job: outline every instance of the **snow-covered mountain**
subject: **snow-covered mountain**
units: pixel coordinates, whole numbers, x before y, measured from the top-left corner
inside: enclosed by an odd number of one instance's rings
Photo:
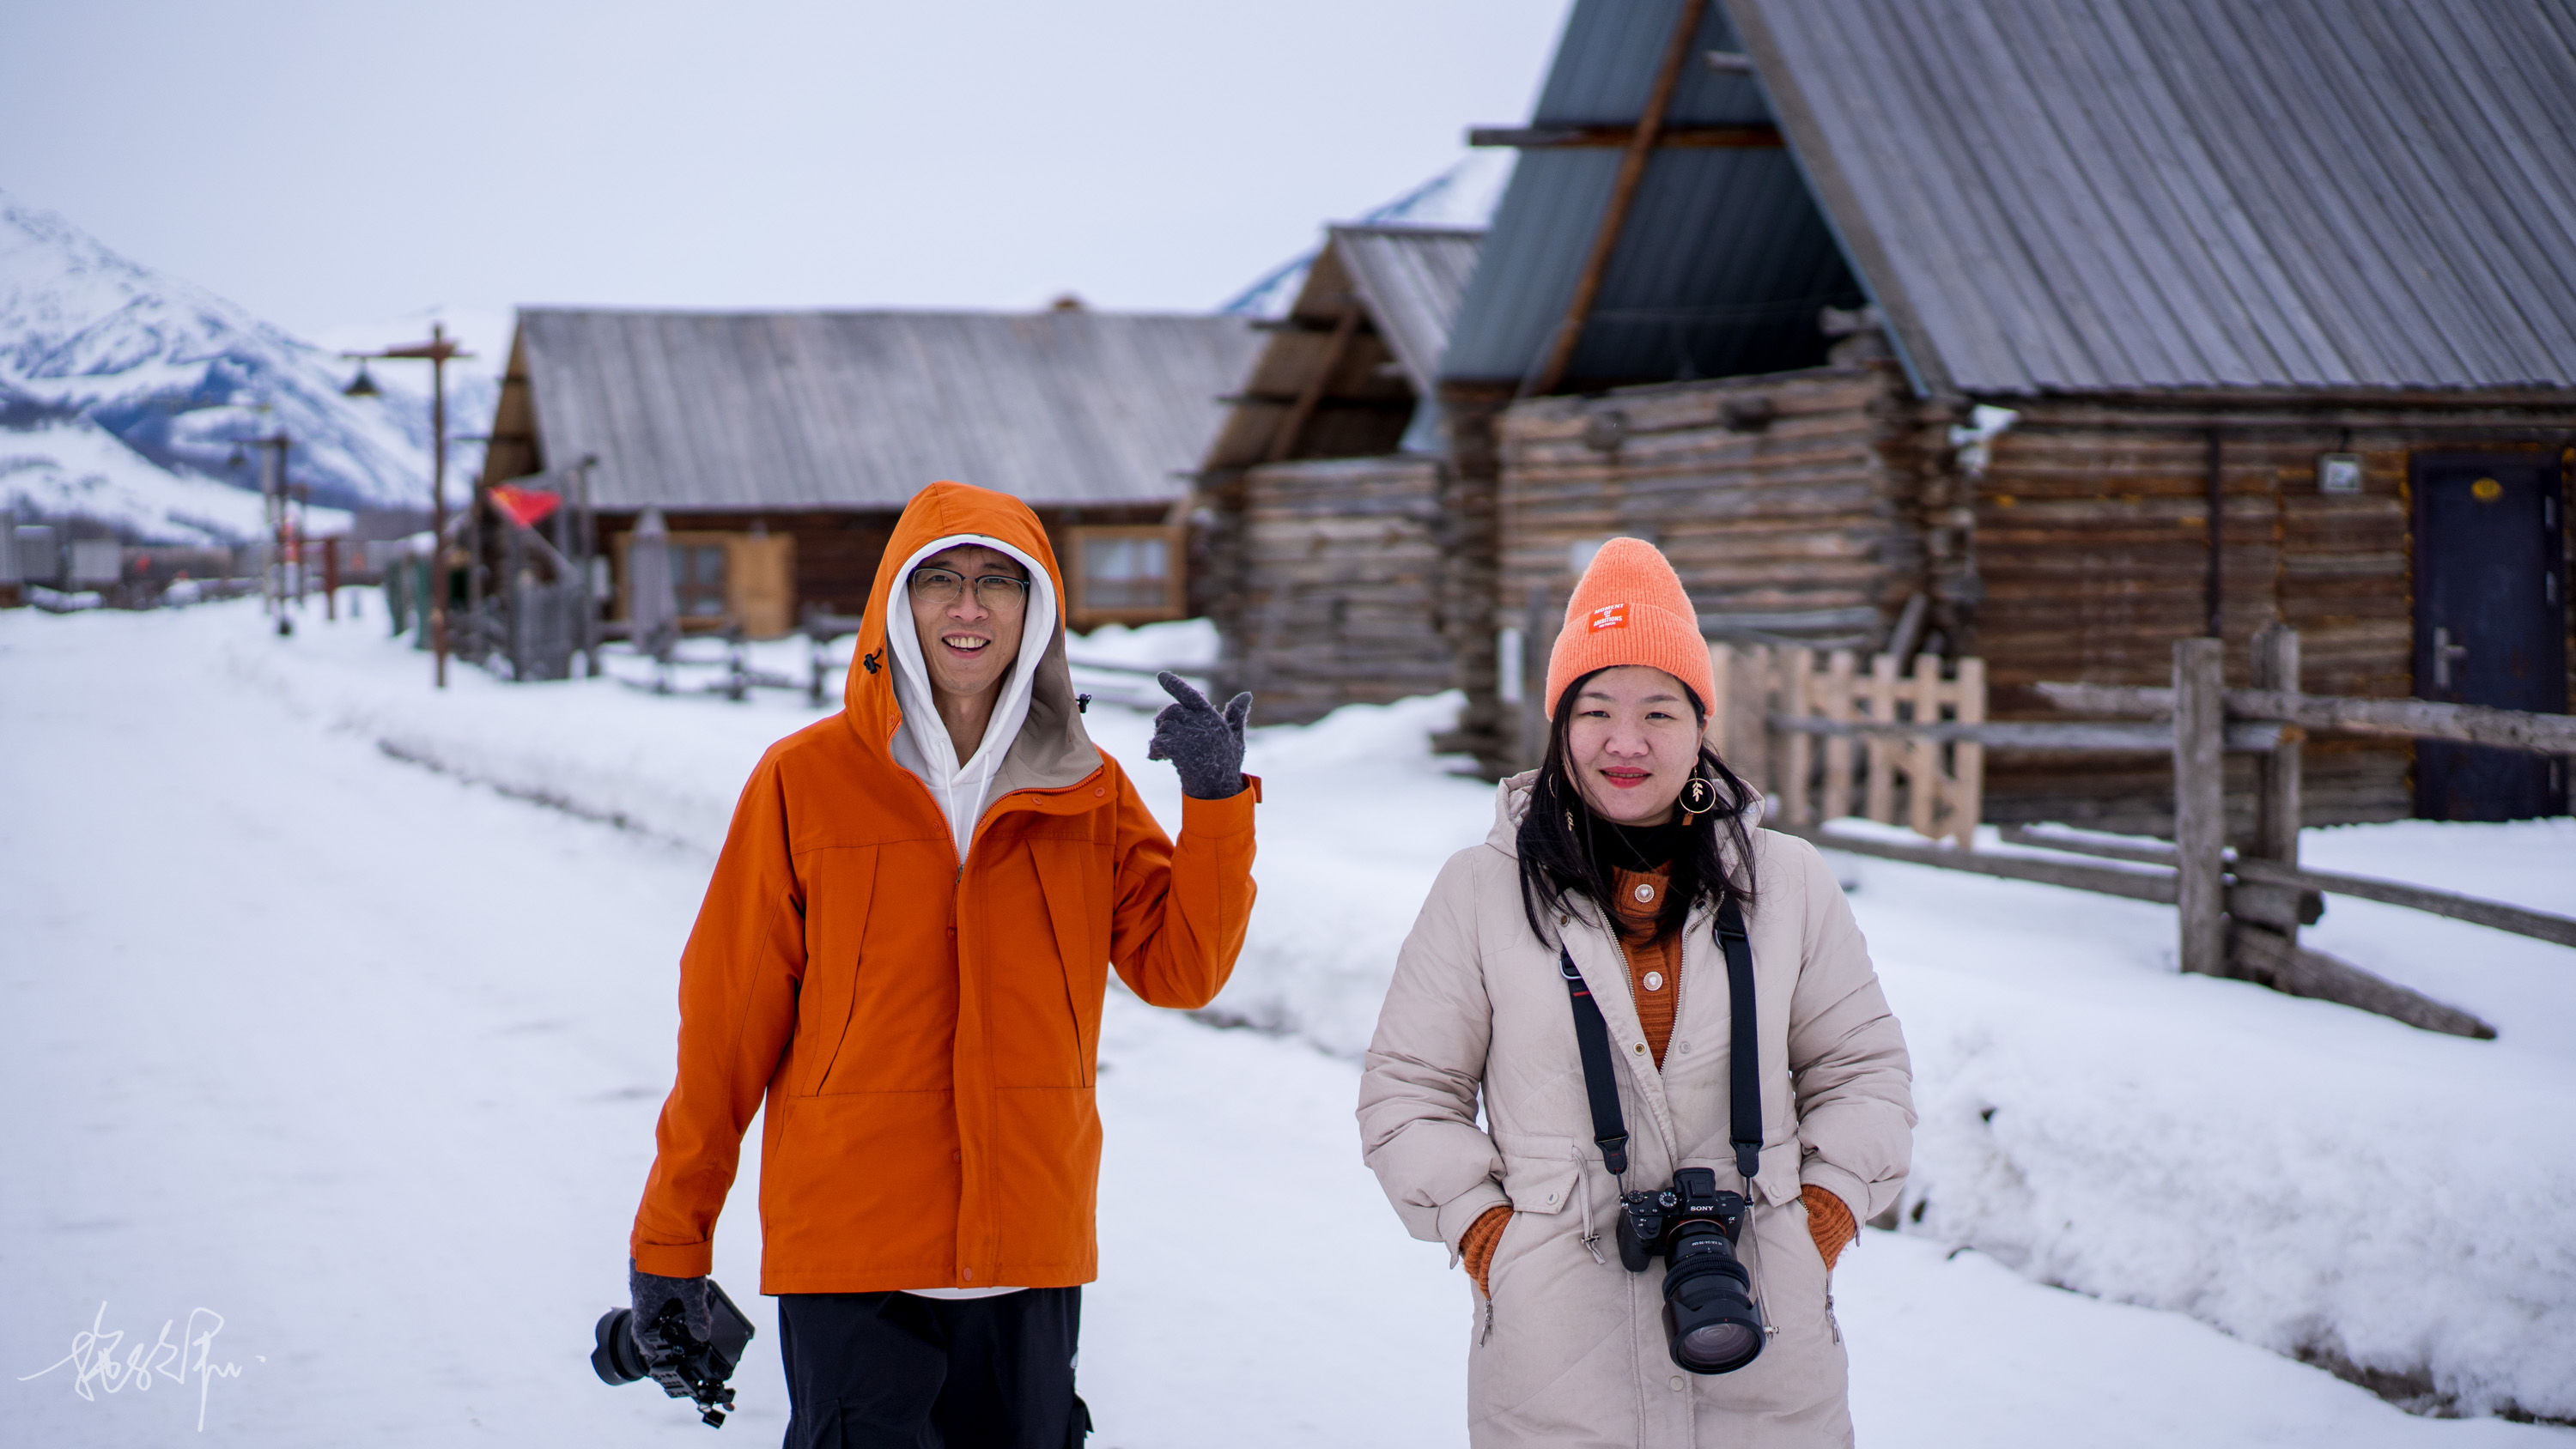
[[[427,379],[413,363],[382,369],[383,398],[365,401],[341,396],[351,365],[200,287],[126,259],[57,214],[30,207],[0,191],[0,503],[26,515],[86,517],[149,540],[209,540],[246,537],[257,532],[258,449],[236,464],[237,442],[282,428],[291,441],[288,476],[324,508],[423,507],[427,504]],[[472,430],[481,415],[470,404],[451,411],[450,433]],[[458,490],[475,460],[451,454],[450,491]],[[452,369],[451,382],[477,381],[484,363]]]

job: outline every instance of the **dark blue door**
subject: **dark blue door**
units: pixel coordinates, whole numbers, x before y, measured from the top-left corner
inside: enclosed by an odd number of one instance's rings
[[[2555,451],[2513,455],[2417,455],[2413,472],[2415,531],[2415,693],[2422,699],[2528,711],[2565,712],[2567,704],[2565,557],[2561,465]],[[2567,807],[2564,757],[2425,741],[2416,745],[2416,808],[2420,817],[2453,820],[2505,820],[2559,814]]]

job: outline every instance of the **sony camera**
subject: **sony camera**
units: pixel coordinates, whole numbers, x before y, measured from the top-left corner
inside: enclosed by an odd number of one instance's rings
[[[1748,1201],[1743,1195],[1718,1190],[1713,1169],[1687,1168],[1676,1171],[1671,1188],[1624,1193],[1616,1232],[1621,1259],[1628,1271],[1642,1274],[1656,1255],[1666,1258],[1663,1319],[1670,1355],[1677,1366],[1697,1374],[1723,1374],[1746,1366],[1760,1353],[1767,1335],[1750,1293],[1750,1276],[1733,1251],[1746,1219]]]
[[[751,1322],[712,1279],[708,1283],[713,1339],[701,1340],[686,1326],[684,1310],[678,1300],[668,1302],[651,1322],[639,1324],[634,1308],[617,1308],[604,1313],[595,1325],[596,1345],[589,1360],[600,1378],[611,1386],[629,1383],[650,1376],[673,1398],[691,1398],[700,1409],[703,1423],[720,1428],[734,1403],[735,1391],[726,1384],[754,1333]],[[653,1345],[668,1351],[657,1365],[644,1352],[648,1334]]]

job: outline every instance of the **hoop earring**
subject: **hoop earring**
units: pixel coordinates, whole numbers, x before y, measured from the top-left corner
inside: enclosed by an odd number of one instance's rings
[[[1686,815],[1694,817],[1711,812],[1717,805],[1717,793],[1712,783],[1705,777],[1694,771],[1683,787],[1679,797],[1680,808]]]

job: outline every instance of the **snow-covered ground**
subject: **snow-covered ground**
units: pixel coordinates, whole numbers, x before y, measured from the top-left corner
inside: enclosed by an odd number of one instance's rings
[[[659,698],[611,680],[513,688],[464,667],[434,696],[426,657],[388,642],[372,599],[366,617],[276,640],[248,602],[154,615],[0,616],[0,991],[11,1027],[0,1199],[0,1441],[54,1446],[189,1442],[267,1445],[699,1442],[707,1432],[648,1385],[606,1389],[584,1363],[591,1319],[621,1293],[624,1239],[668,1078],[675,960],[738,785],[765,744],[814,716],[799,694]],[[2459,1401],[2576,1415],[2576,995],[2565,951],[2339,899],[2313,942],[2495,1020],[2501,1040],[2467,1043],[2172,970],[2169,912],[2016,883],[1853,861],[1854,902],[1918,1057],[1918,1222],[1866,1237],[1838,1277],[1861,1434],[1872,1444],[2563,1444],[2560,1429],[2415,1416],[2277,1352],[2303,1347],[2426,1378]],[[1437,1248],[1406,1239],[1356,1156],[1355,1067],[1393,951],[1441,858],[1485,832],[1490,790],[1450,776],[1421,741],[1455,703],[1434,698],[1258,733],[1250,766],[1267,780],[1254,943],[1214,1016],[1283,1030],[1218,1030],[1113,996],[1104,1038],[1103,1278],[1087,1294],[1082,1380],[1110,1446],[1461,1444],[1468,1290]],[[2314,860],[2576,909],[2576,829],[2556,824],[2314,831]],[[73,1335],[102,1323],[123,1360],[201,1307],[223,1315],[210,1358],[238,1374],[78,1382]],[[784,1423],[770,1312],[759,1303],[735,1432],[766,1442]],[[1147,715],[1102,693],[1088,722],[1170,818],[1177,789],[1143,754]],[[750,1163],[718,1240],[717,1273],[748,1301],[758,1250]],[[1091,651],[1111,663],[1184,662],[1140,630]],[[762,665],[803,676],[802,644],[762,646]]]

